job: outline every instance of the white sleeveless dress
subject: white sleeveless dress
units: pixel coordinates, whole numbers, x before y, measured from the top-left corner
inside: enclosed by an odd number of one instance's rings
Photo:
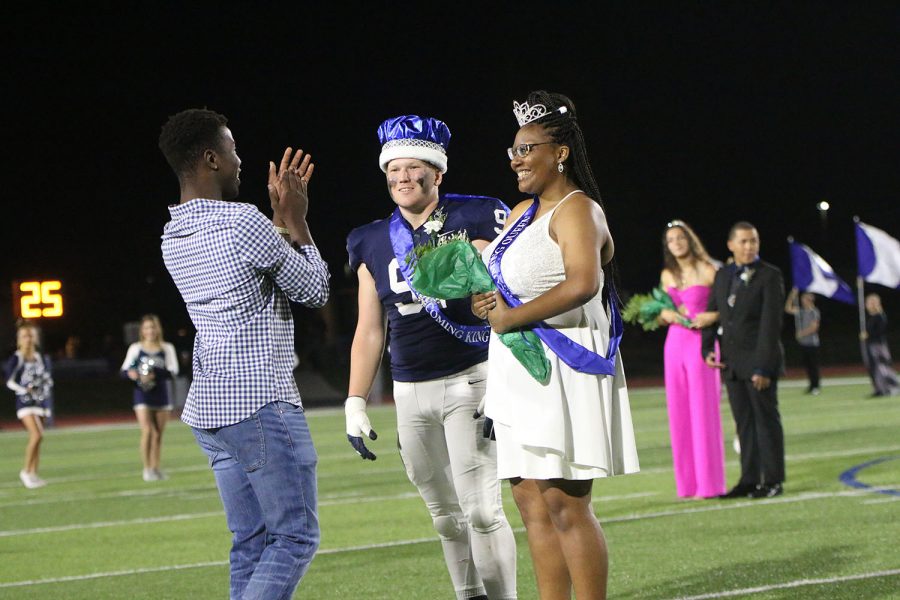
[[[550,380],[543,385],[530,376],[494,332],[490,339],[485,412],[494,422],[497,440],[498,474],[499,479],[515,477],[543,480],[557,478],[581,480],[638,472],[639,467],[629,403],[620,350],[617,354],[615,377],[580,373],[570,368],[544,345],[551,367]],[[501,271],[510,290],[524,302],[531,301],[566,278],[560,247],[550,236],[549,223],[558,206],[532,222],[508,248],[501,261]],[[603,273],[601,269],[601,291],[586,304],[545,321],[587,349],[606,357],[609,338],[609,318],[602,302]],[[501,235],[483,251],[483,259],[487,263]]]

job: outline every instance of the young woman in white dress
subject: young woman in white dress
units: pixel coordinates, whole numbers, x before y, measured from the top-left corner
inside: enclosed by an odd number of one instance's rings
[[[502,234],[482,254],[490,269],[495,249],[501,248],[495,261],[509,290],[523,303],[512,309],[498,291],[473,297],[472,312],[490,321],[494,333],[490,344],[485,413],[494,420],[498,449],[498,477],[510,480],[514,498],[526,527],[540,597],[544,600],[569,599],[573,587],[578,600],[606,598],[608,564],[606,543],[591,503],[593,479],[632,472],[639,470],[623,368],[618,352],[610,352],[612,286],[603,269],[611,271],[614,246],[571,100],[561,95],[541,91],[530,94],[526,103],[514,105],[520,127],[509,153],[520,191],[535,196],[517,205],[508,219],[506,231],[515,230],[534,203],[538,203],[531,221],[511,244]],[[608,363],[609,375],[593,374],[574,369],[544,344],[551,367],[549,381],[539,382],[530,376],[495,335],[542,322]]]

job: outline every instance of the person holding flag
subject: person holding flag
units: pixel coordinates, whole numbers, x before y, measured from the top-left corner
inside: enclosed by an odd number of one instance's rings
[[[889,288],[900,289],[900,241],[880,229],[864,223],[855,217],[855,229],[857,245],[858,275],[857,287],[860,298],[860,336],[864,360],[874,386],[873,397],[900,394],[900,384],[893,368],[890,351],[886,340],[887,318],[882,306],[880,294],[870,292],[862,302],[864,283],[875,283]]]
[[[815,295],[807,291],[800,294],[798,288],[794,287],[789,294],[785,306],[785,312],[793,316],[795,323],[795,337],[800,347],[803,364],[809,381],[808,389],[804,393],[816,396],[820,394],[819,348],[820,344],[819,331],[821,320],[820,311],[815,307]]]
[[[830,265],[810,248],[788,237],[794,287],[788,297],[785,306],[785,312],[794,316],[795,322],[795,337],[800,345],[803,363],[810,381],[806,393],[817,396],[820,392],[819,359],[820,340],[819,335],[821,316],[815,304],[815,294],[819,294],[827,298],[850,304],[856,304],[851,288],[836,275]]]
[[[864,343],[868,370],[873,383],[874,391],[870,397],[876,397],[900,394],[900,386],[897,375],[892,366],[892,359],[886,336],[887,326],[887,318],[882,306],[881,299],[878,294],[873,293],[867,295],[865,299],[865,309],[867,314],[865,331],[861,333],[861,339]]]

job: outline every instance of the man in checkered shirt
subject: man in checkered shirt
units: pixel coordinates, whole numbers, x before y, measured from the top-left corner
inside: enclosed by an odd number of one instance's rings
[[[186,303],[197,332],[193,358],[193,380],[181,419],[190,425],[213,470],[233,539],[231,554],[231,598],[289,599],[316,552],[320,538],[317,512],[316,455],[293,375],[293,325],[289,301],[320,308],[328,298],[329,271],[313,242],[305,219],[308,206],[307,185],[314,168],[309,156],[287,149],[278,169],[270,162],[268,192],[274,215],[271,221],[252,205],[230,201],[238,196],[241,163],[225,117],[209,110],[192,109],[173,115],[162,128],[159,145],[180,183],[180,203],[169,207],[172,220],[165,227],[161,245],[165,264]]]

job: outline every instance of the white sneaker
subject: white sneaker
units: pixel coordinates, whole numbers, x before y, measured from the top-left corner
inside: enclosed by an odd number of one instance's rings
[[[42,487],[46,485],[46,481],[37,476],[35,473],[29,473],[23,470],[19,474],[20,479],[25,487],[29,489],[34,489]]]
[[[739,455],[741,451],[740,441],[738,437],[733,438],[733,443],[732,445],[735,453]]]
[[[159,469],[153,469],[156,479],[156,480],[160,480],[160,481],[169,479],[168,478],[168,476],[163,472]]]
[[[159,479],[155,471],[156,470],[144,468],[142,473],[143,481],[148,482],[155,481]]]

